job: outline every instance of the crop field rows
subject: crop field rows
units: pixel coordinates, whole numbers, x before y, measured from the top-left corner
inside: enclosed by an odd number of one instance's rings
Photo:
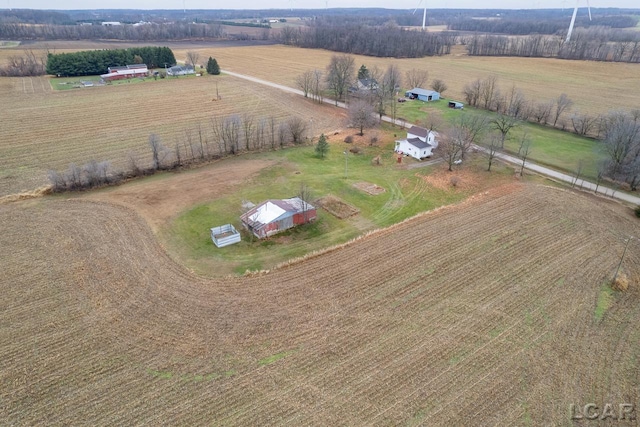
[[[89,88],[60,92],[47,91],[47,78],[2,78],[3,90],[0,94],[0,101],[12,107],[3,110],[3,134],[0,140],[0,196],[30,189],[47,184],[47,170],[65,170],[72,162],[80,165],[91,160],[110,161],[116,169],[128,166],[129,153],[133,153],[143,165],[151,161],[148,138],[151,133],[157,134],[166,147],[174,149],[176,142],[185,142],[185,131],[191,131],[191,137],[195,139],[195,127],[201,123],[210,144],[216,144],[212,137],[211,121],[212,117],[225,117],[233,114],[254,116],[254,120],[274,118],[279,122],[296,115],[311,123],[314,132],[337,129],[343,124],[340,114],[328,106],[320,106],[304,99],[227,76],[222,78],[183,78],[109,87]],[[216,96],[215,81],[219,82],[217,86],[223,100],[213,101]]]
[[[601,320],[594,320],[594,309],[601,286],[617,264],[634,219],[620,207],[566,191],[533,185],[515,184],[492,189],[455,206],[440,209],[369,235],[351,244],[266,274],[222,279],[206,279],[195,276],[168,257],[144,221],[128,209],[111,204],[53,198],[0,206],[0,218],[7,231],[0,236],[0,253],[7,279],[0,284],[4,297],[0,304],[0,340],[8,344],[0,347],[0,398],[9,424],[71,424],[90,419],[93,425],[149,423],[236,425],[421,425],[476,425],[569,424],[568,404],[612,399],[638,402],[638,373],[635,364],[640,352],[639,316],[640,244],[632,242],[622,267],[636,285],[618,295]]]

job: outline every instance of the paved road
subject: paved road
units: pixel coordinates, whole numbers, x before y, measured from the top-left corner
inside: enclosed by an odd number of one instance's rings
[[[525,164],[525,168],[538,173],[570,184],[574,184],[574,177],[540,165],[527,161]],[[304,97],[304,93],[300,90],[253,77],[225,70],[222,70],[225,74],[275,88],[287,92],[299,95]],[[629,194],[613,190],[607,187],[600,185],[598,188],[598,192],[613,198],[634,204],[635,205],[640,205],[640,198]],[[518,158],[502,153],[498,153],[496,157],[506,162],[518,165],[522,164],[522,160]],[[596,185],[591,182],[580,179],[575,183],[576,187],[592,191],[595,191]],[[342,102],[335,103],[333,99],[323,98],[324,103],[336,105],[341,108],[346,108],[346,104]],[[410,123],[396,120],[394,124],[408,128],[413,125]],[[382,120],[389,123],[394,123],[393,119],[387,116],[383,116]],[[475,146],[476,149],[483,151],[483,147]]]

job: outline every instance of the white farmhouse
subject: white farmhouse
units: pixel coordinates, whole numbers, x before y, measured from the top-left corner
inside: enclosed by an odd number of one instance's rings
[[[400,154],[408,155],[418,160],[430,157],[433,149],[437,148],[438,144],[437,137],[437,133],[433,131],[416,126],[412,126],[407,132],[407,137],[402,140],[397,140],[394,151]]]

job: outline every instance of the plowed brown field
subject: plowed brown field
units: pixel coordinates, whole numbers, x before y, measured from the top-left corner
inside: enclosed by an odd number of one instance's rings
[[[570,425],[569,404],[639,402],[640,315],[640,242],[631,241],[623,267],[634,283],[626,293],[618,294],[600,322],[593,316],[600,289],[619,261],[625,236],[639,228],[627,209],[563,190],[520,184],[489,191],[457,206],[443,208],[359,240],[348,246],[265,275],[219,280],[197,278],[171,260],[157,242],[146,222],[125,207],[79,199],[48,198],[0,205],[0,263],[2,270],[0,309],[0,425],[416,425]]]

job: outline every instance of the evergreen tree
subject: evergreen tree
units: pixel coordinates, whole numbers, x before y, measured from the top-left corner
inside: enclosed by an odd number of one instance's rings
[[[370,78],[369,77],[369,71],[365,65],[363,64],[358,71],[358,80],[362,80]]]
[[[215,75],[219,75],[220,73],[220,69],[216,59],[211,57],[209,57],[206,68],[208,74]]]
[[[316,145],[315,150],[316,154],[321,158],[325,157],[329,150],[329,145],[324,134],[321,134],[321,135]]]

